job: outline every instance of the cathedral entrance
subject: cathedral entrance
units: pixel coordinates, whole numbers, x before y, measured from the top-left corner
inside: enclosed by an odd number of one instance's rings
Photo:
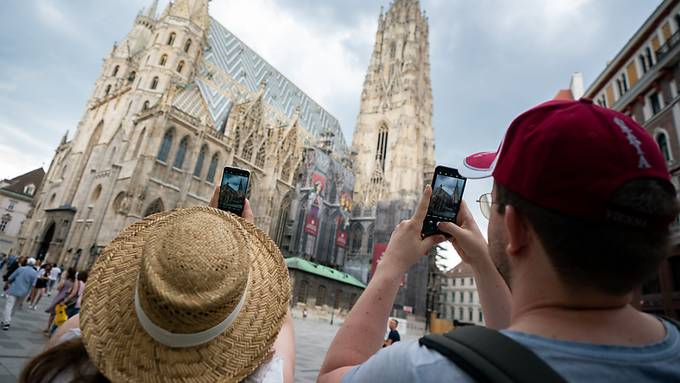
[[[36,254],[36,259],[42,261],[44,260],[47,254],[54,235],[55,228],[55,224],[56,223],[52,222],[46,231],[40,244],[38,250]]]

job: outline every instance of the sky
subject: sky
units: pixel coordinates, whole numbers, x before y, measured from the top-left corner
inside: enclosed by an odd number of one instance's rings
[[[434,103],[433,121],[437,163],[456,168],[466,154],[496,149],[506,128],[515,116],[538,103],[552,98],[559,89],[568,87],[570,76],[576,70],[583,73],[587,87],[662,1],[655,0],[423,0],[419,3],[429,17],[431,77]],[[67,130],[73,134],[101,69],[102,61],[117,40],[121,40],[130,29],[137,12],[152,0],[89,1],[85,0],[5,0],[0,15],[0,179],[13,177],[41,166],[47,170],[56,147]],[[381,6],[389,7],[388,0],[212,0],[210,14],[273,65],[338,119],[349,145],[359,109],[361,88],[372,50]],[[466,186],[465,199],[483,231],[487,225],[475,201],[492,187],[490,181],[470,180]],[[450,249],[447,267],[457,264],[457,256]]]

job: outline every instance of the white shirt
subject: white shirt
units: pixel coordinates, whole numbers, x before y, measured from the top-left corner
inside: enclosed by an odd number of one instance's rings
[[[61,274],[61,270],[60,268],[55,266],[55,267],[52,268],[50,274],[49,279],[55,281],[58,279],[60,272]]]

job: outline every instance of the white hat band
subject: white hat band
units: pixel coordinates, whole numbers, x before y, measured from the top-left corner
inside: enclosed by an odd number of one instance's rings
[[[221,322],[211,328],[195,333],[172,333],[156,325],[146,314],[141,306],[139,299],[138,288],[135,288],[135,297],[134,301],[136,314],[139,322],[143,329],[156,341],[168,347],[179,348],[194,347],[209,342],[217,337],[229,328],[238,316],[246,300],[250,286],[250,274],[247,283],[239,302],[232,312]]]

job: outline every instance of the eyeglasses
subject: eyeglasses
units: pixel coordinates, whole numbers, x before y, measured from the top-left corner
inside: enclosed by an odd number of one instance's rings
[[[486,219],[489,219],[491,211],[492,206],[494,203],[491,193],[488,193],[481,195],[479,199],[476,201],[479,203],[482,214]]]

